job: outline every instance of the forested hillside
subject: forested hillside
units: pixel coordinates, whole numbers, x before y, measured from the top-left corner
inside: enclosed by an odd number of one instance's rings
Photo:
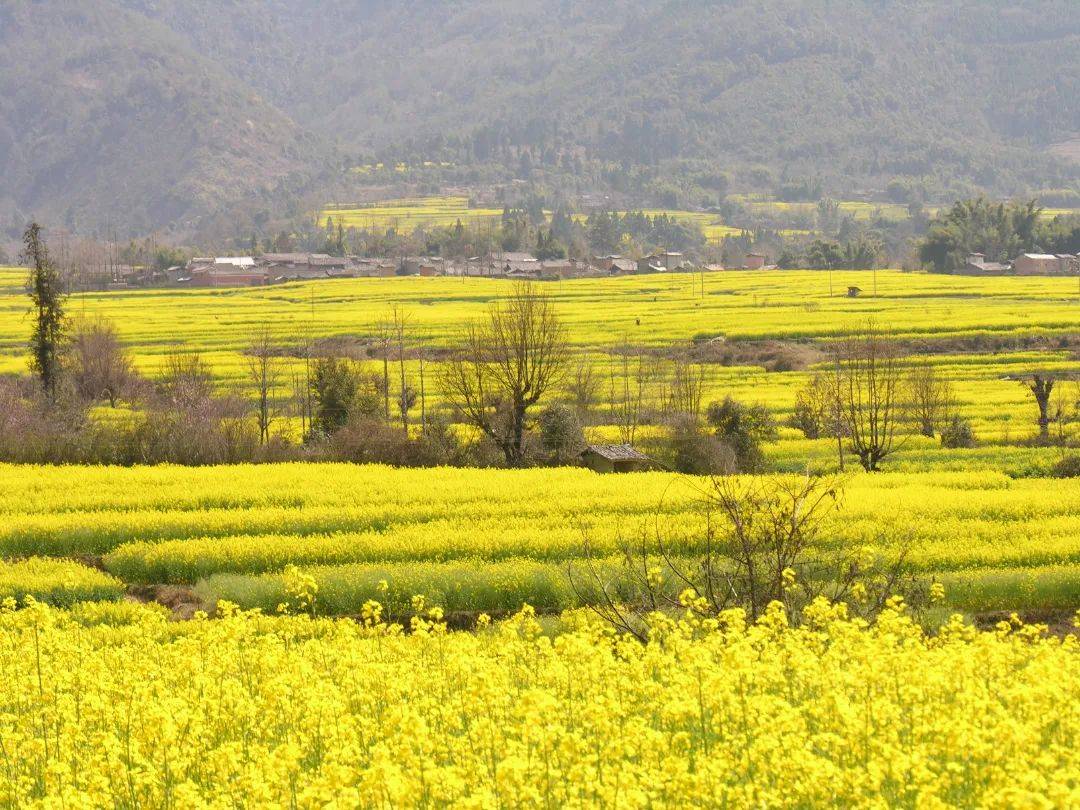
[[[16,229],[32,216],[77,230],[114,228],[123,234],[145,232],[163,225],[186,226],[234,201],[278,197],[291,186],[302,186],[325,159],[317,139],[231,74],[231,70],[161,24],[109,0],[7,2],[0,7],[0,212],[5,228]]]
[[[622,0],[597,4],[575,0],[424,0],[403,4],[380,0],[98,0],[22,2],[0,10],[0,203],[7,218],[39,208],[83,222],[104,215],[138,225],[181,222],[219,208],[220,199],[269,198],[282,180],[316,193],[328,166],[434,161],[451,165],[426,179],[437,182],[532,180],[577,191],[614,190],[643,200],[702,204],[733,190],[788,194],[893,191],[894,197],[943,200],[981,190],[1001,197],[1077,185],[1080,167],[1051,150],[1080,134],[1080,17],[1072,0],[934,2],[927,0]]]

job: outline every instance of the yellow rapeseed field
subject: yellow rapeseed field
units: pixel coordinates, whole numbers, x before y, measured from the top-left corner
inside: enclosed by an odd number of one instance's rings
[[[529,611],[471,633],[446,633],[436,606],[414,621],[409,634],[379,621],[379,605],[370,603],[363,622],[240,614],[228,608],[218,620],[170,624],[154,612],[84,612],[69,614],[40,606],[0,616],[0,805],[14,807],[381,807],[553,808],[558,807],[1075,807],[1080,801],[1080,646],[1007,621],[992,633],[978,633],[955,618],[929,637],[898,608],[886,611],[873,626],[846,619],[843,608],[814,603],[797,629],[775,608],[753,626],[734,610],[715,620],[655,617],[653,639],[644,646],[583,615],[567,615],[556,635],[545,634]]]
[[[648,642],[620,635],[589,610],[597,591],[570,584],[571,571],[613,582],[628,543],[661,535],[673,560],[700,560],[705,536],[700,479],[658,472],[603,477],[583,469],[403,469],[330,463],[179,467],[37,467],[0,464],[0,808],[440,807],[507,808],[763,807],[1068,808],[1080,806],[1080,640],[1064,631],[1080,604],[1080,481],[1048,478],[1060,450],[1016,444],[1033,429],[1032,395],[1002,374],[1031,367],[1074,368],[1067,343],[1080,327],[1076,279],[952,278],[883,271],[868,273],[739,273],[570,281],[548,284],[580,362],[595,364],[606,383],[616,342],[654,349],[695,339],[786,341],[805,350],[858,328],[870,317],[910,341],[942,341],[927,358],[954,383],[957,405],[985,443],[969,450],[944,449],[934,440],[910,437],[883,473],[846,475],[840,509],[822,527],[817,554],[840,548],[890,560],[903,549],[915,574],[930,585],[934,606],[915,617],[897,600],[872,624],[820,600],[791,618],[776,604],[755,624],[736,611],[705,619],[700,599],[662,571],[659,586],[682,598],[684,612],[650,616]],[[508,287],[498,280],[348,279],[245,290],[154,290],[72,296],[69,314],[112,318],[140,368],[152,375],[171,350],[200,351],[224,390],[245,386],[244,346],[267,323],[282,342],[333,337],[365,341],[391,303],[407,308],[416,340],[444,349]],[[716,362],[706,367],[705,401],[727,395],[768,404],[783,420],[811,369],[782,372]],[[24,371],[27,318],[19,271],[0,271],[0,371]],[[786,425],[766,451],[772,469],[796,473],[833,464],[832,441],[806,439]],[[594,440],[618,440],[611,425],[591,428]],[[129,410],[100,408],[93,418],[125,419]],[[1024,624],[1015,613],[1052,620],[1053,628]],[[846,299],[847,283],[877,293]],[[428,393],[441,405],[435,373]]]
[[[0,466],[0,558],[50,557],[95,561],[116,580],[68,561],[62,564],[112,584],[80,598],[117,599],[121,584],[190,586],[209,609],[219,598],[271,611],[288,596],[290,565],[310,576],[318,587],[315,613],[357,615],[366,601],[378,597],[395,616],[408,615],[411,596],[421,592],[451,611],[513,613],[526,601],[547,614],[578,606],[593,596],[570,587],[566,567],[613,566],[627,544],[662,531],[668,550],[687,557],[704,552],[705,520],[700,503],[703,480],[657,472],[611,477],[573,468],[520,470],[402,469],[368,465],[295,463],[204,468],[164,467],[121,468]],[[948,583],[947,605],[957,610],[1070,610],[1080,606],[1080,479],[1013,478],[989,469],[948,472],[898,472],[852,475],[846,479],[841,507],[821,538],[829,547],[870,547],[888,557],[907,547],[909,563],[925,577]],[[70,604],[72,588],[52,592],[27,575],[25,590],[0,593]],[[49,581],[70,581],[73,572],[60,566]]]
[[[1054,340],[1080,332],[1080,289],[1075,278],[971,278],[884,271],[873,274],[863,271],[799,271],[656,275],[562,281],[541,286],[554,302],[580,361],[594,366],[605,381],[613,370],[608,350],[620,342],[652,349],[686,344],[693,339],[754,340],[820,343],[851,333],[871,319],[900,339],[941,342],[942,351],[928,356],[955,385],[960,412],[971,420],[980,439],[1021,438],[1032,433],[1034,418],[1032,399],[1019,385],[1000,379],[1005,373],[1026,368],[1076,367],[1068,351],[1054,349]],[[114,323],[140,370],[153,377],[171,352],[198,352],[226,390],[251,387],[244,350],[264,326],[278,343],[295,346],[302,341],[333,337],[369,343],[390,306],[398,303],[409,318],[411,344],[437,349],[459,345],[465,327],[511,287],[499,279],[393,278],[328,280],[251,289],[158,289],[73,295],[66,306],[71,317],[104,316]],[[711,365],[705,365],[705,401],[726,396],[767,403],[784,419],[790,412],[807,371],[767,372],[759,365]],[[27,366],[26,341],[30,325],[21,269],[0,270],[0,373],[25,373]],[[428,395],[438,403],[438,363],[429,365]],[[865,290],[862,298],[847,298],[843,292],[852,284]],[[1040,348],[1021,349],[1022,341],[1043,340]],[[965,353],[950,352],[950,344],[960,343]],[[1005,353],[994,343],[1017,344]],[[987,342],[987,351],[972,351]]]

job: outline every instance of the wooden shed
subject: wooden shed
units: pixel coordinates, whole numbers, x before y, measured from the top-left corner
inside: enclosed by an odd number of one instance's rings
[[[639,471],[647,468],[651,463],[651,459],[628,444],[616,444],[612,445],[588,445],[581,455],[584,465],[597,472],[604,473],[622,473]]]

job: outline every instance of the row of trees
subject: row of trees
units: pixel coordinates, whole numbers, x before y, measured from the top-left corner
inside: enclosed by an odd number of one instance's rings
[[[782,268],[827,269],[865,269],[878,267],[884,246],[881,240],[872,235],[860,234],[843,241],[824,239],[815,239],[802,248],[792,244],[785,248],[778,259],[777,264]]]
[[[1050,221],[1042,220],[1043,210],[1035,200],[1022,203],[997,203],[981,197],[957,202],[932,220],[928,231],[919,248],[919,259],[937,272],[948,273],[962,268],[969,254],[981,253],[990,261],[1008,261],[1025,252],[1073,253],[1080,252],[1080,218],[1073,216],[1059,216]]]
[[[317,247],[333,255],[349,254],[387,256],[421,253],[459,259],[501,251],[527,251],[542,259],[585,258],[591,255],[618,253],[633,256],[657,249],[695,251],[705,247],[705,237],[696,222],[662,213],[652,215],[641,212],[622,213],[605,211],[591,213],[583,220],[564,207],[556,207],[550,218],[538,200],[533,199],[520,206],[505,208],[500,219],[466,224],[459,220],[451,225],[421,226],[411,232],[392,226],[346,227],[331,216],[324,223],[324,236]],[[274,241],[274,248],[288,241],[286,237]],[[255,240],[253,250],[260,244]]]

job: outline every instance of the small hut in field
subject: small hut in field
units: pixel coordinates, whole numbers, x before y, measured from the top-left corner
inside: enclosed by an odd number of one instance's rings
[[[584,465],[597,472],[604,473],[623,473],[640,471],[648,468],[651,464],[651,459],[628,444],[616,444],[612,445],[588,445],[581,455]]]

